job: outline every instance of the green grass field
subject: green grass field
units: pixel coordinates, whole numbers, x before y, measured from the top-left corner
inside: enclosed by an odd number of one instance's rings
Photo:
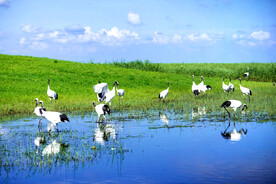
[[[257,112],[263,114],[274,116],[276,111],[275,99],[276,89],[272,84],[275,79],[276,67],[276,63],[259,64],[261,63],[237,64],[155,64],[148,62],[117,62],[106,64],[81,63],[51,59],[25,56],[20,56],[4,55],[0,54],[1,69],[0,73],[1,79],[0,115],[2,120],[9,116],[20,116],[32,114],[35,106],[34,98],[44,101],[44,106],[49,110],[55,110],[68,113],[75,112],[85,112],[94,111],[92,102],[98,100],[94,92],[92,86],[100,80],[109,84],[109,90],[116,79],[120,84],[119,88],[124,89],[126,93],[123,102],[119,104],[118,95],[112,100],[112,110],[133,109],[138,110],[159,109],[163,108],[178,110],[184,113],[189,113],[191,109],[200,106],[206,106],[207,112],[220,112],[220,106],[225,100],[234,99],[240,100],[247,103],[251,115]],[[212,91],[207,91],[208,95],[197,98],[194,97],[191,90],[192,82],[191,74],[195,74],[195,82],[199,84],[201,74],[205,77],[204,83],[213,86]],[[250,68],[250,76],[248,81],[243,80],[242,85],[251,89],[253,94],[250,103],[246,102],[248,98],[243,99],[242,93],[239,89],[239,81],[235,80],[245,72]],[[228,76],[232,76],[232,82],[235,86],[235,91],[232,95],[224,94],[222,87],[222,76],[227,77],[225,81],[228,85]],[[47,78],[51,79],[50,88],[58,93],[59,97],[57,104],[51,104],[47,94]],[[158,95],[162,90],[167,89],[167,80],[171,81],[169,94],[165,104],[158,101]]]

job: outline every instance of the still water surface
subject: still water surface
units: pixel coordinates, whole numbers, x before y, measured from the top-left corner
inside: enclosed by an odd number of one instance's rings
[[[236,122],[221,118],[208,119],[202,114],[191,114],[191,116],[198,116],[196,121],[186,120],[179,114],[171,112],[160,112],[154,111],[149,114],[121,113],[113,113],[106,123],[96,123],[96,114],[81,116],[68,116],[71,122],[59,124],[59,134],[55,130],[48,134],[48,121],[43,119],[42,127],[38,127],[39,120],[35,118],[29,118],[0,124],[0,154],[1,158],[0,177],[1,183],[111,183],[272,183],[276,181],[276,125],[274,120],[263,122],[240,121]]]

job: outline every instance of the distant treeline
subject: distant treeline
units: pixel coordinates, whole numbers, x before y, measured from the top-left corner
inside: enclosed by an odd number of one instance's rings
[[[232,79],[236,79],[243,76],[244,72],[248,72],[249,67],[249,79],[254,81],[275,82],[276,80],[276,63],[186,63],[174,63],[170,64],[166,63],[152,63],[146,59],[145,61],[139,60],[134,61],[128,61],[130,62],[122,61],[118,62],[118,61],[111,63],[116,66],[130,69],[134,69],[146,71],[150,71],[170,73],[175,73],[189,75],[193,74],[197,76],[212,77],[232,77]]]

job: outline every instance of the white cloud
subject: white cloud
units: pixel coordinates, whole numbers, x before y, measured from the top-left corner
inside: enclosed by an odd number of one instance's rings
[[[270,33],[268,32],[263,32],[262,30],[260,31],[256,31],[250,34],[251,37],[258,40],[263,40],[271,38],[270,37]]]
[[[27,41],[28,40],[24,37],[22,37],[19,42],[22,47],[24,45],[29,47],[30,49],[35,50],[43,50],[47,48],[48,48],[48,44],[43,42],[32,39],[33,40]]]
[[[19,40],[21,41],[18,43],[22,44],[20,45],[27,44],[26,40],[27,39],[23,37]]]
[[[42,42],[35,41],[30,44],[30,48],[34,50],[43,50],[49,47],[48,46],[47,44]]]
[[[248,44],[250,46],[256,46],[256,43],[255,43],[251,41],[249,41]]]
[[[69,26],[65,28],[66,32],[68,32],[72,34],[83,34],[85,30],[84,27],[83,27],[79,25],[72,25],[70,26]]]
[[[247,36],[243,34],[237,35],[238,34],[233,34],[232,38],[235,40],[240,39],[246,39],[247,37]]]
[[[121,43],[119,42],[126,42],[140,39],[138,34],[134,32],[130,32],[129,30],[124,29],[120,30],[116,27],[111,28],[110,30],[102,29],[101,30],[97,32],[93,32],[91,29],[91,27],[87,26],[89,27],[84,27],[85,31],[83,32],[85,33],[78,36],[78,40],[84,42],[91,42],[89,41],[99,42],[103,44],[112,45],[117,45]]]
[[[269,32],[265,32],[261,30],[262,31],[257,31],[253,32],[250,34],[244,34],[246,33],[240,34],[233,34],[233,39],[236,40],[236,43],[243,46],[249,46],[253,47],[259,45],[266,45],[270,46],[271,40],[269,40],[270,36],[270,34]]]
[[[128,22],[134,25],[138,25],[142,23],[141,22],[139,14],[133,13],[134,12],[129,12],[127,16],[127,18]]]
[[[153,38],[153,42],[155,43],[164,44],[168,44],[170,40],[170,38],[164,35],[163,34],[163,33],[158,32],[154,32]]]
[[[34,40],[38,40],[36,41],[41,40],[45,39],[45,34],[43,33],[39,33],[39,35],[38,33],[34,39]]]
[[[37,30],[37,28],[33,26],[32,26],[29,24],[25,25],[22,25],[21,27],[24,32],[31,33],[35,33]]]
[[[0,6],[9,6],[9,0],[0,0]]]
[[[50,33],[49,32],[49,37],[52,38],[57,38],[60,32],[58,31],[54,31]]]
[[[181,36],[177,34],[175,34],[172,38],[172,42],[176,43],[180,43],[182,40],[182,36]]]
[[[206,34],[207,33],[197,34],[191,34],[182,36],[177,34],[175,34],[172,36],[167,36],[160,32],[154,32],[154,34],[152,38],[152,42],[154,43],[165,44],[173,43],[176,44],[180,44],[188,41],[193,42],[203,42],[204,44],[208,42],[209,43],[215,43],[216,41],[217,40],[225,38],[223,33],[214,33],[210,35]]]
[[[196,34],[191,34],[186,37],[188,40],[193,41],[211,41],[212,39],[205,33],[200,34],[202,35]]]
[[[61,43],[66,43],[72,40],[76,39],[76,36],[72,34],[62,31],[56,31],[58,30],[51,32],[50,31],[48,39],[52,39],[54,42]]]

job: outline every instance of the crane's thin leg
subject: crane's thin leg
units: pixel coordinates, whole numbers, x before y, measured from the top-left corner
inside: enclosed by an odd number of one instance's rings
[[[230,114],[228,110],[224,107],[224,108],[227,112],[229,116],[230,119]]]

